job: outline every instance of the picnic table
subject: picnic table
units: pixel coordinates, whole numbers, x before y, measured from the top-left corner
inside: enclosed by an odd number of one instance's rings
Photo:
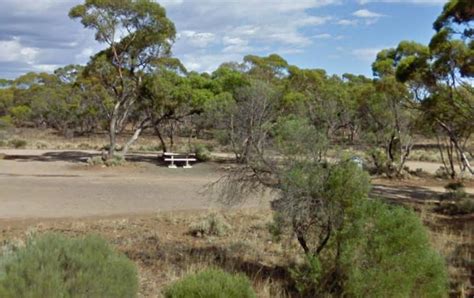
[[[164,152],[163,157],[164,155],[164,161],[169,162],[170,162],[168,168],[177,168],[177,166],[174,162],[185,162],[185,164],[182,168],[192,168],[192,167],[189,162],[195,162],[197,161],[195,153],[182,153]]]

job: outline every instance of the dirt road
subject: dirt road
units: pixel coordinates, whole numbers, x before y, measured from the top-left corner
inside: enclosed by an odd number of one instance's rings
[[[220,165],[215,163],[196,164],[193,169],[169,169],[164,165],[157,164],[155,155],[130,156],[135,161],[128,166],[113,168],[87,167],[85,161],[90,155],[98,152],[84,151],[23,150],[0,150],[0,154],[6,154],[5,158],[0,160],[0,219],[20,219],[76,217],[145,214],[161,211],[189,210],[215,208],[223,208],[220,204],[210,199],[209,193],[205,193],[205,186],[211,182],[215,181],[224,173]],[[389,185],[377,180],[374,191],[377,195],[389,194],[392,198],[421,199],[435,198],[437,192],[443,191],[442,184],[421,186]],[[245,207],[268,207],[268,199],[249,198]],[[421,167],[430,173],[440,165],[427,163],[417,163],[415,167]],[[470,186],[467,191],[474,194],[474,189]]]
[[[200,209],[205,208],[222,208],[205,193],[201,194],[207,184],[216,180],[222,174],[218,165],[213,163],[199,164],[191,169],[169,169],[165,166],[154,163],[154,158],[125,167],[109,168],[87,168],[82,160],[87,158],[88,152],[65,152],[29,150],[1,150],[0,153],[7,154],[6,158],[0,161],[0,219],[52,218],[98,216],[151,213],[159,211]],[[254,200],[249,200],[248,206],[256,206],[264,203]]]

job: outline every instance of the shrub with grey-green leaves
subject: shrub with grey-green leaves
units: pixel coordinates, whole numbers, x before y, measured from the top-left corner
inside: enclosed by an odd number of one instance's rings
[[[169,286],[164,292],[164,296],[167,298],[200,298],[204,297],[209,298],[251,298],[256,297],[255,293],[248,278],[245,275],[241,274],[234,275],[218,269],[208,269],[197,273],[189,275]]]
[[[207,147],[205,145],[201,144],[196,144],[194,147],[194,151],[196,155],[197,160],[204,162],[211,160],[211,153]]]
[[[138,282],[137,270],[133,262],[122,254],[117,252],[104,240],[97,236],[88,236],[80,238],[71,238],[58,234],[46,234],[30,238],[25,246],[0,257],[0,297],[6,298],[27,297],[35,298],[50,297],[89,297],[93,298],[112,297],[116,298],[120,297],[127,298],[137,296]]]

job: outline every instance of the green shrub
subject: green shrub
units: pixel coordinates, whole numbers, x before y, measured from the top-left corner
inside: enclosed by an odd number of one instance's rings
[[[12,125],[12,121],[11,116],[7,115],[8,116],[4,116],[0,117],[0,129],[4,129],[8,128]]]
[[[89,236],[82,238],[70,238],[57,234],[47,234],[29,239],[26,246],[6,256],[2,256],[0,264],[0,297],[8,298],[21,297],[115,297],[137,297],[138,281],[136,266],[123,255],[118,253],[104,240],[97,236]]]
[[[9,145],[17,149],[21,148],[25,148],[27,144],[28,143],[24,140],[20,139],[13,139],[9,141]]]
[[[229,145],[231,140],[229,132],[225,130],[215,130],[213,133],[213,137],[221,146],[225,146]]]
[[[32,114],[32,112],[31,108],[25,105],[21,105],[13,107],[10,110],[10,114],[16,123],[19,124],[28,120],[29,120]]]
[[[213,213],[200,220],[199,222],[191,224],[189,230],[189,234],[197,237],[210,236],[220,236],[225,235],[228,230],[230,229],[230,225],[221,217]]]
[[[127,162],[126,161],[124,157],[119,155],[112,156],[114,157],[105,160],[104,164],[108,167],[122,166],[123,165]]]
[[[445,297],[447,293],[447,273],[444,261],[441,257],[430,245],[427,232],[418,216],[410,210],[400,207],[390,206],[381,202],[373,202],[369,201],[363,209],[364,222],[361,231],[364,236],[356,247],[349,243],[348,247],[350,256],[344,260],[347,270],[346,293],[358,297]]]
[[[95,157],[91,157],[87,159],[87,164],[90,166],[104,165],[104,162],[102,158],[100,157],[102,156],[93,156]]]
[[[337,243],[333,242],[327,244],[330,248],[318,255],[308,255],[305,264],[292,272],[297,286],[303,296],[325,296],[330,295],[354,297],[445,297],[447,293],[447,273],[443,259],[430,245],[427,233],[420,220],[413,212],[400,207],[393,207],[381,202],[367,201],[360,206],[359,212],[359,219],[334,236],[343,240]],[[333,263],[334,256],[337,249],[339,245],[337,261]]]
[[[210,298],[241,298],[256,297],[255,293],[247,277],[241,274],[233,275],[218,269],[207,269],[207,270],[194,274],[185,277],[181,280],[173,284],[165,290],[164,295],[167,298],[199,298],[203,297]]]
[[[208,161],[211,159],[211,153],[206,146],[201,144],[198,144],[194,146],[194,150],[196,155],[196,157],[198,160],[203,162]]]

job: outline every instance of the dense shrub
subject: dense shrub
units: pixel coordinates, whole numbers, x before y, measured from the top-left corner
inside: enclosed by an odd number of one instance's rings
[[[184,277],[183,279],[175,283],[166,289],[164,293],[166,298],[199,298],[203,297],[210,298],[224,297],[229,298],[241,298],[256,297],[255,293],[247,277],[241,274],[237,275],[233,275],[218,269],[210,269]]]
[[[208,148],[204,145],[200,144],[198,144],[194,146],[194,151],[198,160],[203,162],[208,161],[211,159],[211,153]]]
[[[84,238],[69,238],[56,234],[47,234],[29,239],[25,247],[19,249],[13,253],[2,256],[0,263],[0,297],[84,297],[136,297],[138,284],[137,272],[134,264],[124,256],[118,253],[104,240],[96,236],[88,236]]]
[[[17,149],[21,148],[25,148],[27,144],[28,143],[24,140],[20,139],[13,139],[9,141],[10,146],[11,146]]]
[[[340,242],[339,258],[337,266],[332,266],[328,261],[335,252],[335,248],[330,249],[320,255],[308,256],[306,264],[294,271],[294,275],[299,290],[305,295],[314,295],[323,296],[330,293],[326,292],[328,288],[333,290],[335,285],[341,295],[352,297],[444,297],[447,293],[447,274],[444,262],[441,258],[430,246],[427,234],[419,218],[412,212],[401,207],[393,207],[381,202],[367,201],[360,209],[361,220],[348,227],[337,236],[347,240]]]
[[[428,236],[426,231],[417,215],[412,211],[399,207],[390,206],[380,202],[367,202],[361,213],[364,218],[361,230],[361,237],[356,245],[348,243],[347,247],[345,263],[347,270],[347,278],[344,288],[350,296],[380,297],[445,297],[447,292],[447,274],[444,262],[438,254],[430,245]]]
[[[348,239],[339,243],[340,247],[337,267],[330,260],[336,251],[334,247],[319,255],[307,255],[307,260],[304,265],[293,271],[298,290],[305,296],[316,296],[335,295],[331,290],[337,289],[339,295],[353,297],[445,297],[447,292],[447,274],[444,263],[440,256],[430,247],[427,234],[418,217],[412,212],[399,207],[391,207],[383,203],[368,201],[360,210],[363,220],[346,229],[336,237],[342,237]]]

